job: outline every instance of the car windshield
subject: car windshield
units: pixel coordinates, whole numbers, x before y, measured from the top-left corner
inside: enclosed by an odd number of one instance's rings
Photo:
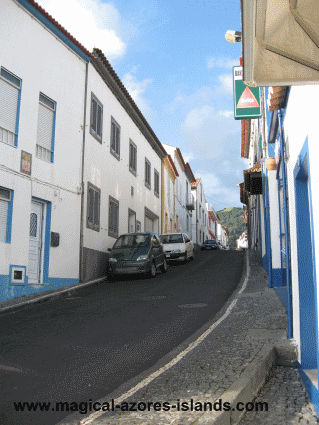
[[[160,240],[162,244],[182,243],[184,242],[181,234],[170,234],[166,235],[162,235],[160,236]]]
[[[113,249],[127,248],[135,248],[144,246],[144,247],[149,245],[149,236],[146,234],[134,234],[130,235],[124,235],[118,238],[118,239],[115,244],[114,243]]]
[[[214,244],[217,243],[213,240],[207,240],[206,239],[205,244]]]

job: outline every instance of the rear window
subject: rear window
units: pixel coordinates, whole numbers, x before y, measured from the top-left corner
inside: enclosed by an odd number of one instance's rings
[[[136,234],[138,235],[131,234],[133,235],[126,235],[120,236],[113,246],[113,249],[128,248],[135,248],[141,246],[145,246],[149,245],[150,240],[149,235],[141,234]]]
[[[182,243],[184,243],[183,239],[182,234],[169,234],[167,235],[162,235],[160,236],[160,240],[162,244]]]

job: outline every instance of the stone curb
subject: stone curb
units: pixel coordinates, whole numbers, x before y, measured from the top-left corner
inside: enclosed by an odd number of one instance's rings
[[[238,423],[244,413],[243,411],[238,411],[234,408],[238,402],[245,403],[253,401],[258,392],[272,374],[277,363],[276,358],[276,350],[274,345],[270,344],[265,344],[250,365],[249,364],[241,375],[221,397],[223,403],[228,402],[233,409],[229,411],[207,412],[194,422],[194,425],[229,425]]]

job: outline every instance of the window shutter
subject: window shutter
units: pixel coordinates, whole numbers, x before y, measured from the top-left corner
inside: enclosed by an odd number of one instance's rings
[[[54,111],[53,111],[40,103],[39,102],[38,121],[37,140],[37,144],[41,146],[50,151],[52,150],[52,146],[53,126]]]
[[[116,126],[115,125],[116,129],[116,153],[119,154],[120,137],[120,129]]]
[[[92,129],[96,134],[97,130],[97,104],[96,100],[92,98],[91,107],[91,127]]]
[[[97,105],[97,127],[96,132],[99,137],[102,137],[102,109],[100,105]]]
[[[93,188],[89,187],[88,192],[89,190],[89,196],[88,203],[89,201],[88,210],[88,222],[93,225],[94,223],[94,218],[93,214],[94,210],[94,193]]]
[[[99,229],[99,219],[100,201],[100,194],[98,191],[94,191],[94,226],[98,231]]]
[[[115,136],[116,128],[116,127],[114,123],[112,121],[111,128],[111,147],[114,152],[115,150],[115,140],[116,134]]]
[[[9,203],[6,201],[0,199],[0,242],[6,242],[7,223],[8,211],[8,207]]]
[[[0,79],[0,100],[1,98],[0,107],[0,126],[5,129],[11,131],[9,132],[15,133],[17,114],[18,103],[19,89],[15,88],[10,84],[5,82],[4,80]]]

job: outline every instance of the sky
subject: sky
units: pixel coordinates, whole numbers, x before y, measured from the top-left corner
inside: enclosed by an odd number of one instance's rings
[[[95,47],[101,49],[149,123],[159,140],[163,143],[179,147],[185,160],[189,162],[195,177],[201,177],[207,202],[213,205],[216,211],[229,207],[242,207],[238,185],[243,179],[243,169],[247,168],[247,160],[240,158],[240,121],[234,120],[233,109],[232,67],[238,65],[241,54],[241,43],[230,43],[225,40],[226,30],[240,31],[240,0],[131,0],[115,0],[111,2],[106,0],[36,0],[40,5],[86,48],[90,51]]]

